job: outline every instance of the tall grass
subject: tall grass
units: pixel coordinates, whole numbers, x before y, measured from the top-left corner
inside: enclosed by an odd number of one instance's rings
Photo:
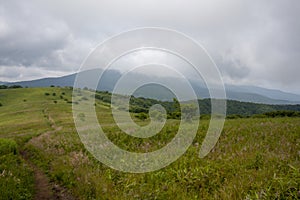
[[[20,89],[19,93],[13,90],[0,93],[1,101],[6,105],[0,108],[0,137],[14,139],[20,148],[26,148],[32,162],[42,169],[49,177],[53,181],[64,186],[80,199],[295,199],[299,199],[300,183],[300,119],[283,117],[273,118],[248,118],[227,120],[218,143],[204,160],[198,157],[200,147],[209,125],[209,121],[202,117],[197,135],[188,151],[179,159],[170,165],[158,171],[142,174],[135,174],[125,173],[111,169],[98,161],[85,149],[79,138],[73,123],[71,105],[58,95],[44,96],[45,93],[63,94],[63,98],[71,99],[71,90],[63,88],[37,88],[35,89]],[[139,152],[149,152],[160,148],[172,140],[178,129],[179,121],[175,120],[168,120],[161,132],[155,136],[147,139],[132,138],[124,133],[115,125],[107,103],[96,100],[96,109],[99,121],[105,132],[110,140],[125,150]],[[25,197],[30,199],[30,187],[25,187],[27,192],[14,189],[20,178],[20,185],[30,185],[33,176],[30,171],[18,156],[18,146],[15,154],[11,152],[1,156],[0,173],[5,173],[5,179],[0,175],[1,191],[8,190],[7,194],[19,195],[29,194]],[[49,122],[49,115],[53,119],[56,127],[62,127],[54,132],[53,122]],[[135,119],[138,124],[145,125],[150,121]],[[13,175],[7,175],[9,170]],[[86,101],[81,100],[79,105]],[[27,101],[23,102],[24,97]]]

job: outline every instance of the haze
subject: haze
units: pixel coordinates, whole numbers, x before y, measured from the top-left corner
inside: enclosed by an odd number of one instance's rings
[[[253,85],[282,90],[300,94],[299,64],[300,60],[300,25],[299,20],[300,1],[294,0],[283,0],[265,1],[259,0],[249,1],[227,0],[200,1],[194,0],[189,1],[171,0],[160,1],[154,0],[139,0],[125,1],[121,0],[93,1],[75,1],[66,0],[62,1],[50,0],[41,1],[35,0],[21,1],[13,0],[7,1],[1,0],[0,8],[0,81],[14,81],[27,80],[51,76],[59,76],[76,72],[87,55],[95,46],[109,37],[119,33],[133,28],[154,26],[175,29],[188,35],[196,40],[205,47],[219,68],[225,83],[237,85]],[[134,61],[133,55],[126,60]],[[150,52],[147,56],[151,58]]]

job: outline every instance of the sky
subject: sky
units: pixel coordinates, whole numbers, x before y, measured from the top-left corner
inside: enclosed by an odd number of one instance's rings
[[[114,35],[127,30],[143,27],[160,27],[172,29],[183,33],[194,39],[205,48],[218,67],[225,83],[237,85],[250,85],[266,87],[300,94],[300,65],[300,11],[300,0],[248,0],[244,1],[236,0],[210,0],[204,1],[194,0],[83,0],[72,1],[68,0],[29,0],[25,1],[15,0],[0,0],[0,81],[12,81],[28,80],[52,76],[60,76],[76,72],[89,53],[100,43]],[[132,63],[136,60],[145,58],[158,57],[157,53],[148,51],[140,54],[134,54],[123,60]]]

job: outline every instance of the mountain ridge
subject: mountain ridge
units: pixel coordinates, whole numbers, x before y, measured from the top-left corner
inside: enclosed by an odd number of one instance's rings
[[[242,86],[230,85],[226,84],[225,86],[227,99],[239,101],[258,103],[273,104],[300,104],[300,95],[289,93],[278,90],[270,89],[254,86]],[[69,86],[73,86],[77,73],[73,73],[65,76],[44,78],[33,80],[28,81],[10,82],[0,82],[0,84],[9,85],[20,85],[23,87],[47,87],[53,85],[63,87]],[[115,70],[108,70],[103,73],[102,78],[98,85],[97,90],[102,91],[108,91],[112,93],[114,86],[122,75],[119,71]],[[154,90],[158,91],[158,95],[153,93],[154,88],[147,86],[143,91],[142,87],[137,90],[134,95],[141,97],[152,98],[162,100],[171,100],[176,96],[165,89],[157,88]],[[209,94],[208,90],[203,83],[199,82],[201,81],[189,80],[196,94],[200,99],[209,98]],[[93,81],[98,78],[99,71],[94,71],[99,69],[94,69],[86,71],[79,72],[81,76],[85,78],[83,87],[88,87],[92,85]],[[152,81],[158,80],[158,77],[141,74],[131,74],[133,81],[137,77],[141,80],[145,80]],[[177,78],[171,77],[167,77],[163,79],[170,84],[175,84],[180,86],[181,80]]]

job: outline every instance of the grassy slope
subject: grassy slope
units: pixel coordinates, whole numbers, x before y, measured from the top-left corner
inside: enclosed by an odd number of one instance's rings
[[[296,199],[300,189],[300,118],[249,119],[243,119],[227,120],[221,137],[217,145],[209,155],[203,159],[197,157],[201,142],[207,129],[208,121],[202,121],[193,145],[189,149],[181,158],[166,168],[155,172],[143,174],[131,174],[119,172],[109,168],[95,160],[84,148],[80,141],[73,124],[71,104],[66,102],[71,100],[71,90],[59,88],[36,88],[32,89],[22,89],[0,90],[0,101],[3,105],[0,109],[0,137],[10,138],[17,141],[20,149],[25,149],[29,154],[31,161],[41,168],[49,176],[51,180],[59,183],[70,189],[74,195],[81,199],[230,199],[260,198],[270,199],[279,198]],[[164,142],[168,142],[175,133],[178,127],[178,121],[170,120],[159,136],[148,139],[133,139],[121,133],[117,127],[113,126],[108,107],[103,103],[97,100],[97,110],[105,131],[110,139],[123,148],[142,152],[157,149],[163,146]],[[0,166],[0,188],[7,181],[7,177],[2,177],[3,170]],[[31,176],[27,169],[24,165],[25,173]],[[6,171],[14,165],[6,165]],[[46,97],[45,92],[51,94]],[[21,186],[27,188],[25,183]],[[23,178],[20,174],[18,178]]]

